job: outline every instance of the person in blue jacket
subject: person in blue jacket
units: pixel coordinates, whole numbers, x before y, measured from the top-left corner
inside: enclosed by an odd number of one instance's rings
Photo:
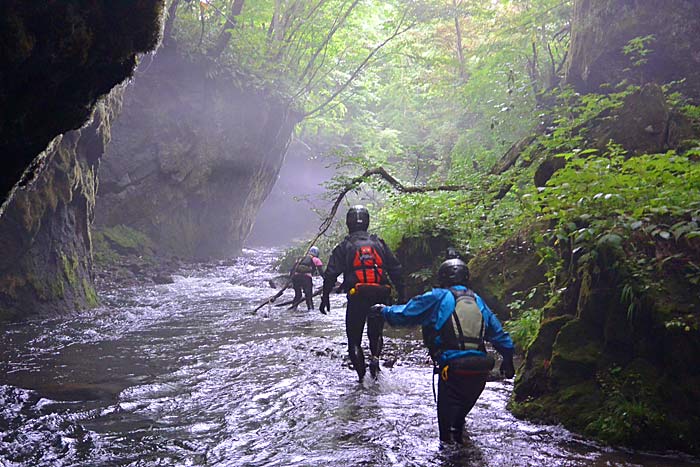
[[[504,331],[499,321],[479,295],[468,288],[469,272],[467,265],[460,259],[454,258],[443,261],[438,272],[439,287],[411,299],[407,304],[388,306],[377,304],[372,307],[371,314],[383,317],[386,322],[393,326],[422,326],[423,338],[435,365],[435,370],[439,375],[437,403],[437,414],[441,441],[449,443],[461,443],[466,416],[473,407],[485,387],[486,379],[495,362],[485,349],[485,341],[489,341],[503,357],[499,372],[507,378],[512,378],[515,372],[513,362],[514,346],[509,334]]]

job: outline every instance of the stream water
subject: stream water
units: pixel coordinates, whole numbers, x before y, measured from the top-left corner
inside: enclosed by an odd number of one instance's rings
[[[467,420],[468,441],[462,448],[440,449],[431,383],[431,370],[417,331],[386,330],[385,361],[394,366],[384,368],[378,381],[369,379],[361,385],[347,364],[343,296],[333,296],[330,316],[270,306],[252,315],[256,303],[273,292],[267,285],[275,250],[245,251],[241,257],[227,263],[191,266],[177,273],[174,284],[117,289],[106,292],[101,308],[72,316],[5,326],[0,332],[0,466],[576,466],[696,466],[698,461],[678,455],[631,452],[607,448],[574,435],[560,427],[544,426],[517,420],[504,408],[512,389],[512,381],[491,381]]]

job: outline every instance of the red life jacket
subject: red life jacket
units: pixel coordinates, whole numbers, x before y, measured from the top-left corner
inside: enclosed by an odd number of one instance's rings
[[[357,283],[364,284],[381,284],[386,283],[385,276],[385,271],[383,267],[383,259],[378,251],[372,238],[365,239],[357,239],[353,244],[355,251],[352,263],[353,272]]]

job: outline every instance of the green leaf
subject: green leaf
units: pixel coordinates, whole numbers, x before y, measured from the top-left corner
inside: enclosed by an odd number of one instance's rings
[[[613,233],[609,233],[604,235],[598,239],[597,244],[599,246],[610,246],[615,248],[619,248],[622,244],[622,240],[623,240],[621,236]]]

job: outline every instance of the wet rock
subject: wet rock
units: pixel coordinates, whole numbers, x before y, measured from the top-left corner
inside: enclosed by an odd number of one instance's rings
[[[162,48],[137,74],[125,94],[123,110],[114,126],[112,142],[100,167],[99,177],[103,182],[98,197],[95,222],[102,227],[125,225],[144,233],[152,240],[159,255],[176,255],[189,260],[220,258],[238,254],[250,230],[258,209],[274,184],[282,164],[293,127],[300,118],[285,103],[265,93],[246,88],[245,83],[236,83],[240,78],[221,73],[212,76],[210,59],[179,52],[174,42]]]
[[[0,173],[0,205],[4,202],[9,191],[19,180],[26,167],[32,166],[21,182],[24,187],[40,174],[50,158],[36,158],[52,140],[61,134],[80,128],[90,117],[93,109],[98,100],[131,74],[138,54],[154,48],[159,40],[161,16],[164,2],[160,0],[147,0],[136,2],[114,2],[110,0],[96,0],[78,7],[71,2],[29,2],[10,0],[0,4],[0,70],[0,110],[0,154],[13,156],[3,158]]]
[[[571,47],[566,66],[566,82],[572,84],[581,92],[597,92],[611,88],[600,87],[608,83],[614,85],[624,80],[635,85],[651,81],[661,84],[683,80],[675,87],[693,100],[700,98],[700,34],[700,3],[694,0],[667,0],[661,4],[654,2],[635,0],[622,2],[617,0],[580,0],[575,2],[572,23]],[[650,52],[644,56],[644,61],[634,64],[635,56],[625,55],[624,48],[632,39],[654,35],[645,48]]]
[[[549,157],[542,161],[535,172],[534,179],[535,186],[539,187],[543,187],[556,171],[562,168],[566,165],[566,159],[562,157]]]
[[[469,262],[471,278],[470,282],[475,291],[483,298],[493,312],[498,316],[501,321],[505,321],[511,318],[511,312],[508,305],[516,300],[522,299],[535,288],[535,294],[525,301],[524,306],[529,307],[538,307],[543,305],[546,280],[545,275],[546,269],[540,262],[535,246],[530,238],[529,231],[519,232],[502,244],[489,251],[481,252]]]
[[[152,278],[153,282],[160,285],[169,284],[175,283],[174,282],[174,280],[172,276],[168,274],[159,274],[153,277]]]
[[[427,233],[420,235],[402,238],[400,244],[396,249],[395,254],[402,266],[403,273],[406,286],[406,296],[410,297],[421,294],[430,289],[434,283],[435,274],[439,265],[444,259],[446,250],[450,246],[454,246],[450,235],[447,231],[433,234]]]

